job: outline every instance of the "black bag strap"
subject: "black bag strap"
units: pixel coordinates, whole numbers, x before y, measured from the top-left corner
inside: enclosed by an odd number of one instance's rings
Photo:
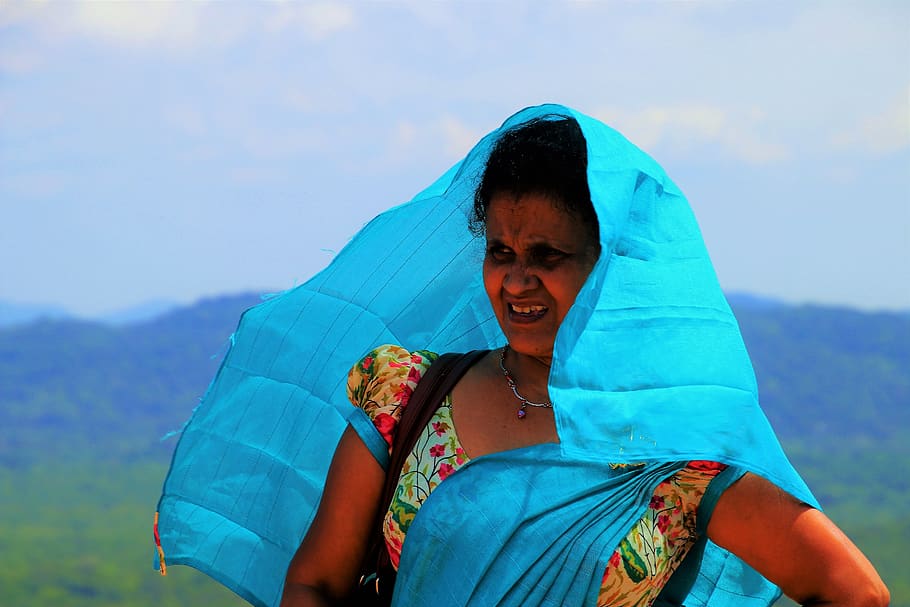
[[[415,388],[401,416],[393,443],[386,479],[382,504],[388,506],[398,485],[400,473],[407,458],[419,438],[421,432],[430,421],[438,408],[460,379],[489,350],[476,350],[464,354],[456,353],[443,354],[430,366]]]
[[[395,434],[376,520],[373,526],[374,535],[364,561],[367,574],[375,572],[377,593],[391,592],[393,581],[386,579],[394,574],[381,530],[381,523],[397,488],[404,463],[420,437],[421,432],[429,423],[436,411],[461,377],[483,356],[490,350],[476,350],[466,353],[446,353],[432,363],[418,383],[402,413]],[[385,579],[381,586],[379,578]]]

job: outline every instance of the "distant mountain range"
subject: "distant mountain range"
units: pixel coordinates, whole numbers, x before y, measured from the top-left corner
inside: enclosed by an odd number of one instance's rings
[[[0,327],[14,326],[29,323],[35,320],[42,319],[57,319],[71,317],[72,315],[61,307],[49,305],[27,304],[19,304],[0,301]]]
[[[114,326],[122,326],[151,321],[183,306],[176,301],[160,299],[156,299],[107,313],[94,316],[75,315],[59,305],[17,303],[0,301],[0,329],[26,324],[40,320],[59,320],[64,319],[92,321]],[[725,295],[733,308],[765,309],[778,308],[794,305],[775,298],[740,292],[730,292]],[[910,315],[910,310],[899,311],[898,314]]]
[[[79,494],[97,470],[120,470],[117,483],[108,488],[110,499],[132,491],[147,491],[148,509],[154,508],[154,497],[177,439],[161,437],[179,431],[213,378],[242,312],[262,300],[258,293],[213,298],[123,324],[56,317],[50,312],[44,318],[0,328],[0,480],[7,479],[2,500],[19,499],[16,489],[34,478],[47,478],[56,487],[58,503],[85,509],[91,495]],[[904,507],[910,496],[910,477],[906,473],[910,446],[910,313],[864,313],[849,309],[791,305],[736,293],[730,297],[756,370],[763,407],[790,456],[828,512],[869,555],[891,586],[895,605],[910,606],[902,597],[910,597],[902,564],[910,530]],[[11,551],[18,553],[34,543],[27,533]],[[55,533],[64,534],[74,522],[63,516]],[[134,488],[135,479],[149,475],[149,466],[161,472]],[[82,525],[95,520],[94,513],[83,513]],[[70,571],[70,578],[77,579],[81,569]],[[147,514],[142,506],[131,517]],[[57,567],[56,559],[42,567]],[[35,563],[24,556],[21,563]]]
[[[159,437],[182,426],[216,370],[229,338],[243,310],[262,301],[258,295],[242,294],[204,300],[192,306],[174,309],[150,320],[120,325],[76,319],[43,319],[0,329],[0,406],[6,422],[0,427],[0,465],[18,465],[63,459],[117,459],[167,455],[174,443],[161,444]]]
[[[36,304],[23,304],[0,301],[0,328],[18,326],[41,320],[79,319],[84,320],[91,320],[115,326],[121,326],[151,320],[179,307],[178,303],[166,300],[154,300],[95,317],[89,318],[80,317],[59,306]]]
[[[0,442],[0,465],[53,457],[133,457],[169,451],[171,444],[162,446],[157,439],[166,432],[180,428],[213,376],[241,311],[262,301],[259,295],[247,293],[204,300],[194,305],[169,309],[148,319],[121,324],[50,317],[0,329],[0,401],[7,440]],[[910,424],[910,316],[897,313],[866,313],[847,309],[789,305],[747,295],[730,296],[760,382],[762,405],[783,440],[812,440],[815,444],[844,446],[872,441],[894,441]]]

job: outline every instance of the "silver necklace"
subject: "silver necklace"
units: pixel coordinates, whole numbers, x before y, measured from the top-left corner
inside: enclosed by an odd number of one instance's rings
[[[502,348],[499,359],[499,366],[514,396],[522,403],[517,412],[518,419],[524,419],[526,416],[526,407],[552,408],[552,403],[549,401],[542,403],[537,403],[529,400],[519,393],[515,380],[505,365],[504,359],[509,346],[507,345]]]

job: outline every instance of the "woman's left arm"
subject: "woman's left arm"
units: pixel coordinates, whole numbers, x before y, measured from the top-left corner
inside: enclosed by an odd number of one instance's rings
[[[800,502],[762,477],[748,473],[724,491],[719,499],[707,528],[708,536],[713,542],[735,554],[768,579],[779,586],[787,596],[803,605],[820,605],[852,607],[887,607],[890,599],[888,591],[870,562],[839,528],[820,511]]]

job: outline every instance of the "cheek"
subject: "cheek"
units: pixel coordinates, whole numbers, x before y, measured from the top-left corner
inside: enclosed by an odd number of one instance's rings
[[[488,259],[483,262],[482,275],[484,287],[489,298],[493,301],[494,295],[498,292],[497,283],[495,276],[496,273]]]
[[[561,322],[567,314],[569,309],[574,303],[578,294],[586,281],[590,268],[586,267],[579,267],[573,275],[565,280],[559,285],[559,293],[558,297],[561,303],[560,307],[558,320]]]

